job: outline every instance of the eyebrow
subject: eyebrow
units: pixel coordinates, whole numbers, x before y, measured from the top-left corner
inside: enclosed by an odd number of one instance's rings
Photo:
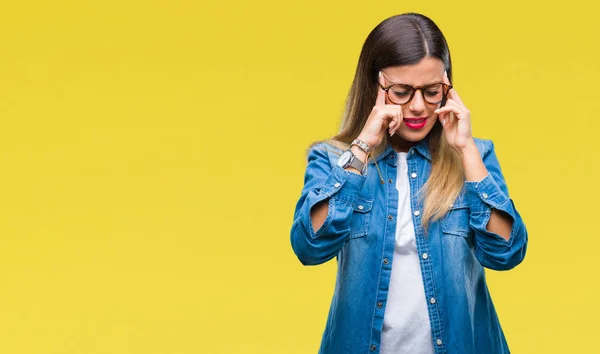
[[[388,77],[382,72],[384,71],[380,71],[385,78],[388,82],[389,85],[390,83],[390,86],[397,85],[401,85],[408,86],[414,88],[416,87],[405,83],[394,82],[388,79]],[[430,86],[428,85],[443,83],[443,81],[438,81],[440,82],[433,82],[427,83],[421,86],[420,87]]]
[[[412,87],[413,88],[424,87],[429,86],[435,84],[440,84],[444,82],[440,81],[432,82],[419,86],[413,86],[405,83],[401,83],[393,82],[390,81],[388,82],[389,86],[399,85]]]

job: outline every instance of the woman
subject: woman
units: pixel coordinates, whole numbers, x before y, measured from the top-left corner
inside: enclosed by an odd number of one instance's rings
[[[510,353],[485,281],[484,267],[496,270],[508,270],[519,264],[525,256],[528,235],[525,226],[510,197],[491,141],[472,138],[470,113],[451,84],[452,68],[449,50],[443,34],[429,18],[418,14],[410,13],[387,18],[370,33],[363,46],[339,135],[326,142],[316,143],[309,151],[304,186],[296,206],[290,244],[304,265],[316,265],[337,257],[338,269],[335,289],[319,353],[412,353],[485,354]]]

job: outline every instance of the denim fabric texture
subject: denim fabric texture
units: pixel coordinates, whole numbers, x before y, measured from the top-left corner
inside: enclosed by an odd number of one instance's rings
[[[337,258],[337,274],[333,296],[319,351],[323,354],[361,354],[378,353],[393,260],[398,202],[398,192],[395,186],[397,154],[391,147],[377,157],[376,161],[386,183],[382,184],[373,161],[369,161],[367,174],[361,175],[346,171],[336,164],[342,150],[325,143],[321,143],[312,147],[309,153],[303,188],[295,209],[291,233],[291,245],[300,262],[305,265],[316,265]],[[525,256],[528,238],[526,228],[510,197],[491,140],[474,139],[489,174],[480,182],[466,182],[460,194],[444,217],[429,224],[427,232],[423,229],[421,220],[423,204],[418,194],[430,175],[431,157],[426,138],[409,149],[407,158],[411,197],[411,209],[435,352],[453,354],[501,354],[510,352],[487,286],[484,269],[509,270],[521,263]],[[514,220],[509,241],[485,229],[493,208],[503,211]],[[328,213],[324,223],[315,233],[310,216],[311,208],[327,198]]]

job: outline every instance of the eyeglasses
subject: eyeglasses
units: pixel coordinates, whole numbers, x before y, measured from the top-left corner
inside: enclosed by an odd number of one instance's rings
[[[409,103],[413,98],[417,90],[421,90],[422,96],[425,101],[430,104],[438,104],[444,101],[449,91],[453,86],[442,83],[435,83],[419,87],[415,87],[404,84],[396,84],[386,87],[380,84],[379,85],[386,93],[389,100],[393,103],[399,105],[403,105]]]

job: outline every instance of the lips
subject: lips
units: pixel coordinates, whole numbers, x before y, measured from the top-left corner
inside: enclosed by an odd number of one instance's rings
[[[415,130],[422,129],[426,124],[427,118],[429,117],[414,117],[408,118],[404,117],[403,120],[406,126],[411,129]]]

